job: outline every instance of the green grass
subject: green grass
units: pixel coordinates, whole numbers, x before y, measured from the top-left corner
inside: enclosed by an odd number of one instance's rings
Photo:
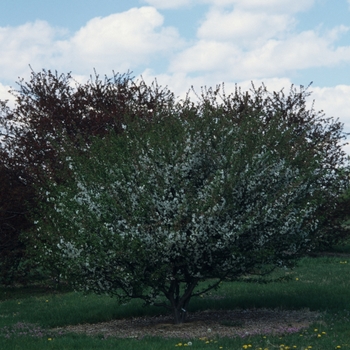
[[[336,349],[338,345],[343,349],[350,349],[350,257],[342,257],[331,256],[302,259],[295,270],[282,272],[292,278],[290,282],[276,282],[268,284],[242,283],[223,283],[218,291],[208,293],[202,298],[196,298],[191,301],[190,311],[210,309],[261,308],[308,309],[322,311],[323,322],[312,326],[306,331],[279,337],[267,335],[247,338],[225,339],[192,339],[191,349],[289,349],[325,349]],[[164,311],[154,307],[143,307],[142,302],[134,300],[126,305],[119,305],[116,300],[105,296],[88,295],[72,292],[55,292],[36,286],[23,288],[0,288],[0,349],[125,349],[173,349],[184,346],[188,341],[184,339],[171,339],[145,338],[141,340],[133,339],[118,339],[110,337],[106,339],[102,336],[90,337],[74,334],[58,335],[49,331],[51,327],[82,323],[91,323],[112,320],[112,319],[164,313]]]

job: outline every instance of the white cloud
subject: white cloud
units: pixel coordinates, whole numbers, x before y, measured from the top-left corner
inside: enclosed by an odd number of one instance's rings
[[[39,65],[50,62],[56,51],[55,40],[56,36],[64,34],[66,33],[62,30],[53,28],[46,21],[37,21],[33,23],[29,23],[16,27],[0,27],[0,72],[2,79],[15,79],[28,70],[28,65],[35,62]]]
[[[7,85],[4,85],[0,83],[0,100],[5,101],[7,101],[7,106],[11,108],[14,107],[15,103],[15,98],[9,91],[13,88]]]
[[[156,8],[163,9],[173,9],[189,5],[191,5],[192,2],[193,4],[193,0],[144,0],[141,2],[146,3]]]
[[[335,118],[339,118],[344,124],[344,129],[346,132],[350,132],[350,85],[338,85],[334,87],[311,87],[311,91],[313,92],[311,96],[315,101],[315,110],[324,110],[327,116],[331,116]]]
[[[350,63],[350,46],[344,47],[335,47],[329,37],[325,36],[321,36],[317,33],[313,31],[306,31],[291,37],[286,40],[269,40],[262,46],[245,54],[244,60],[241,65],[241,72],[255,76],[273,76],[287,73],[292,70],[299,70],[314,67],[330,66],[345,62]]]
[[[281,12],[288,13],[294,13],[308,10],[315,2],[315,0],[262,0],[192,0],[140,0],[140,2],[145,3],[158,9],[173,9],[192,6],[200,4],[207,4],[215,8],[235,7],[237,9],[261,12],[264,11],[271,13]]]
[[[200,0],[203,2],[211,4],[212,6],[221,7],[233,6],[238,9],[241,9],[253,11],[266,11],[270,13],[272,12],[274,13],[278,12],[293,13],[307,10],[314,4],[315,0],[283,0],[285,1],[277,0],[215,0]]]
[[[343,131],[345,133],[350,133],[350,101],[349,97],[350,93],[350,85],[338,85],[333,87],[315,87],[311,86],[309,91],[313,92],[309,98],[309,105],[311,106],[312,101],[314,101],[314,107],[315,111],[319,111],[323,110],[326,117],[333,117],[336,121],[337,119],[344,124]],[[347,140],[342,140],[343,150],[350,156],[350,144],[345,145],[350,141],[349,135]]]
[[[229,10],[217,7],[212,7],[198,29],[197,34],[198,40],[172,58],[169,67],[170,73],[197,74],[205,74],[207,78],[213,75],[219,79],[232,80],[244,80],[285,76],[295,71],[315,67],[330,66],[345,62],[350,64],[350,46],[336,46],[336,42],[350,28],[342,25],[321,33],[322,27],[299,33],[295,31],[296,19],[291,12],[304,10],[311,6],[314,1],[291,1],[267,0],[263,2],[255,0],[201,0],[215,4],[232,4],[236,6]],[[276,10],[270,12],[266,10],[271,6]]]
[[[10,90],[10,87],[2,84],[0,82],[0,100],[4,101],[5,100],[9,100],[11,95],[10,95],[8,91]]]
[[[335,42],[342,33],[348,30],[348,27],[340,26],[324,34],[312,30],[294,34],[290,34],[285,38],[267,38],[274,31],[267,29],[267,33],[261,33],[267,39],[247,50],[238,39],[230,40],[200,39],[190,47],[182,51],[171,61],[170,72],[181,72],[189,74],[201,72],[208,74],[214,74],[219,78],[242,80],[261,78],[272,78],[278,76],[285,76],[293,71],[314,67],[332,66],[341,63],[350,63],[350,46],[344,46],[336,47]],[[217,25],[220,26],[218,18]]]
[[[29,69],[29,63],[35,71],[39,71],[44,68],[62,71],[72,71],[78,74],[85,74],[95,68],[99,72],[107,73],[113,70],[123,72],[136,69],[140,65],[150,63],[151,59],[162,57],[168,57],[174,50],[179,49],[184,42],[175,28],[163,26],[163,17],[155,8],[149,7],[133,8],[125,12],[115,14],[105,17],[98,17],[91,20],[77,32],[69,36],[67,32],[53,28],[48,23],[41,21],[30,23],[17,27],[10,27],[0,28],[0,49],[2,53],[0,57],[0,79],[12,81],[18,77],[28,77]]]
[[[231,41],[233,45],[246,46],[250,47],[255,46],[269,38],[288,32],[289,28],[293,27],[295,22],[292,17],[283,14],[273,15],[263,12],[258,13],[238,10],[227,12],[217,9],[212,9],[207,15],[207,17],[198,30],[197,34],[200,39],[223,41]]]
[[[78,61],[86,67],[100,67],[104,68],[116,66],[120,69],[126,70],[149,61],[151,57],[167,53],[180,45],[181,41],[176,30],[170,27],[162,27],[163,22],[163,18],[153,7],[145,7],[137,9],[135,8],[125,12],[111,15],[103,18],[95,18],[88,22],[84,27],[80,29],[68,43],[71,54],[66,54],[73,62]]]
[[[175,57],[171,63],[170,68],[170,72],[182,72],[186,73],[199,72],[216,72],[227,69],[231,62],[239,61],[242,55],[240,49],[236,46],[225,43],[221,43],[216,41],[212,41],[200,40],[193,46],[183,51]]]

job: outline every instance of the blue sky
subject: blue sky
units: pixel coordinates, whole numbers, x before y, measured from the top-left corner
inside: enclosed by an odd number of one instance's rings
[[[138,78],[141,74],[148,83],[156,78],[161,85],[167,85],[179,96],[184,96],[192,84],[198,91],[202,85],[213,86],[225,82],[226,91],[232,90],[236,83],[244,89],[249,89],[251,80],[258,86],[262,81],[271,90],[288,89],[291,84],[307,86],[313,80],[312,91],[316,110],[323,109],[327,115],[339,118],[345,125],[345,131],[350,132],[350,0],[117,0],[11,0],[1,7],[0,16],[0,100],[9,98],[8,91],[20,77],[27,79],[30,74],[29,63],[36,72],[44,68],[64,73],[71,72],[80,81],[86,81],[95,68],[100,75],[111,75],[112,71],[123,73],[129,70]],[[350,155],[350,147],[345,148]]]

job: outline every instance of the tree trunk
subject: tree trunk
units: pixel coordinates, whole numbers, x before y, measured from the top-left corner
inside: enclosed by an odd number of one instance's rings
[[[174,323],[177,324],[184,323],[186,320],[188,312],[188,307],[190,300],[192,296],[192,292],[194,288],[197,283],[193,283],[193,285],[187,286],[185,293],[180,297],[179,293],[180,287],[178,284],[176,287],[177,297],[172,299],[171,302],[173,310],[174,318]]]
[[[168,292],[164,293],[166,297],[170,303],[170,308],[173,312],[174,318],[174,324],[180,324],[185,322],[187,317],[188,310],[187,310],[190,300],[192,296],[192,293],[195,287],[198,283],[198,280],[194,279],[185,282],[185,289],[183,294],[181,296],[181,282],[174,279],[170,285]]]
[[[173,309],[174,317],[174,323],[176,324],[180,324],[185,322],[186,321],[187,311],[184,306],[186,305],[180,306],[175,306],[174,304],[174,311]],[[188,302],[186,303],[188,306],[189,299]]]

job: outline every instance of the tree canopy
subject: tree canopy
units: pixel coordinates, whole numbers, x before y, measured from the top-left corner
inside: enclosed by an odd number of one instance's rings
[[[243,95],[239,89],[227,97],[221,88],[203,90],[198,103],[192,102],[189,98],[151,112],[152,119],[136,118],[125,115],[120,134],[114,131],[92,140],[85,152],[77,152],[74,144],[67,139],[60,160],[71,170],[71,176],[63,183],[52,181],[43,189],[42,197],[46,201],[39,205],[35,232],[30,236],[35,243],[38,260],[54,262],[77,289],[116,296],[121,299],[140,298],[146,302],[167,307],[173,312],[175,323],[184,322],[190,298],[203,293],[199,282],[210,279],[209,289],[217,287],[224,280],[234,280],[252,274],[267,274],[277,267],[291,267],[297,259],[329,239],[329,230],[335,226],[328,216],[336,209],[337,198],[347,189],[349,173],[345,155],[340,146],[342,124],[306,108],[307,90],[292,87],[288,97],[282,92],[270,94],[263,86]]]
[[[102,137],[112,130],[116,133],[122,132],[123,117],[149,119],[154,111],[165,108],[173,103],[174,98],[169,90],[159,88],[155,83],[149,86],[142,81],[134,81],[130,74],[115,74],[111,77],[101,77],[95,73],[85,85],[77,83],[70,73],[64,74],[44,70],[40,72],[33,72],[29,81],[19,80],[17,89],[11,91],[15,99],[14,107],[10,108],[5,101],[0,101],[0,189],[0,283],[12,283],[25,278],[34,267],[24,263],[26,259],[26,246],[20,236],[33,226],[30,212],[42,199],[38,189],[47,181],[63,182],[67,174],[63,173],[64,163],[60,162],[60,155],[63,138],[77,145],[83,139],[85,147],[91,137]]]

